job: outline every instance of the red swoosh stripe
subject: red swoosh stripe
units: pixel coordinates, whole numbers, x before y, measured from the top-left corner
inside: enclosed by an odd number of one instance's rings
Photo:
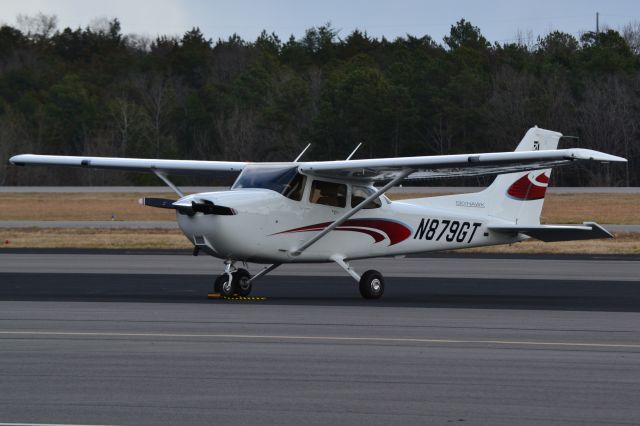
[[[364,233],[371,236],[374,240],[376,244],[377,243],[385,239],[385,236],[380,232],[369,229],[358,228],[352,227],[345,227],[339,226],[336,230],[343,231],[348,231]]]
[[[409,237],[412,233],[411,229],[404,225],[394,221],[379,219],[351,219],[346,221],[335,229],[338,231],[347,231],[364,233],[371,236],[374,240],[377,243],[385,239],[385,235],[389,240],[391,246],[403,241]],[[303,232],[320,231],[329,226],[332,222],[326,222],[292,229],[280,232],[272,235]]]

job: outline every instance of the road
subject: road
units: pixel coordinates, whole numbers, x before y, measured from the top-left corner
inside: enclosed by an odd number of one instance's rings
[[[466,424],[474,425],[637,424],[640,417],[640,290],[638,258],[516,257],[500,258],[461,256],[377,260],[373,263],[358,262],[359,267],[375,266],[387,274],[387,292],[381,301],[360,300],[354,282],[330,265],[284,268],[258,282],[253,294],[267,298],[259,301],[206,300],[212,277],[205,275],[219,266],[205,258],[166,254],[13,253],[0,253],[0,422],[134,425],[279,424]]]

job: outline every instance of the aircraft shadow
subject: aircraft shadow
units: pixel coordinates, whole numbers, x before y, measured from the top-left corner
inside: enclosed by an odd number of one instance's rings
[[[640,312],[640,287],[637,282],[488,279],[438,278],[387,278],[385,297],[379,300],[365,300],[360,297],[356,282],[347,277],[320,277],[270,276],[256,282],[252,296],[264,296],[266,300],[252,300],[232,301],[206,299],[214,279],[200,275],[169,275],[83,274],[52,274],[0,273],[0,301],[77,301],[163,303],[208,303],[213,305],[223,303],[326,306],[363,306],[429,308],[518,309],[549,310],[578,310]]]

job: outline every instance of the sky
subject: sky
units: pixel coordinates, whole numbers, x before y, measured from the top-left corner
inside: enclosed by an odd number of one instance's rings
[[[235,32],[246,40],[254,40],[263,29],[275,33],[283,40],[292,35],[299,39],[307,28],[330,22],[339,32],[339,37],[345,37],[355,29],[366,31],[369,35],[391,39],[408,34],[418,36],[429,35],[440,43],[455,22],[463,18],[478,26],[489,41],[507,42],[516,41],[518,33],[535,37],[558,29],[578,36],[582,32],[595,29],[596,12],[600,12],[600,25],[618,29],[633,21],[640,21],[640,0],[610,0],[606,1],[586,0],[483,0],[420,1],[416,0],[225,0],[158,0],[152,1],[130,0],[0,0],[0,23],[16,26],[18,14],[33,15],[39,12],[58,16],[58,28],[71,27],[85,27],[95,20],[102,18],[119,18],[124,34],[131,33],[153,37],[160,35],[180,35],[194,27],[199,27],[207,38],[224,40]]]

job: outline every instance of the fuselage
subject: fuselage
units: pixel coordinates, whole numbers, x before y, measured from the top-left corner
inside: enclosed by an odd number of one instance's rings
[[[372,187],[363,188],[361,184],[304,177],[302,191],[292,199],[272,189],[258,188],[235,188],[228,191],[193,194],[181,199],[177,203],[206,202],[235,209],[236,215],[177,214],[177,221],[185,236],[196,245],[207,245],[210,253],[220,258],[263,263],[330,262],[334,256],[350,259],[405,255],[424,252],[456,249],[517,242],[519,238],[489,231],[487,225],[494,222],[492,217],[429,206],[428,200],[422,199],[417,203],[410,200],[393,202],[382,196],[377,203],[359,211],[336,229],[297,256],[291,254],[296,248],[343,215],[363,198],[358,198],[363,191],[375,191]],[[313,191],[322,184],[340,185],[340,197],[314,196]]]

